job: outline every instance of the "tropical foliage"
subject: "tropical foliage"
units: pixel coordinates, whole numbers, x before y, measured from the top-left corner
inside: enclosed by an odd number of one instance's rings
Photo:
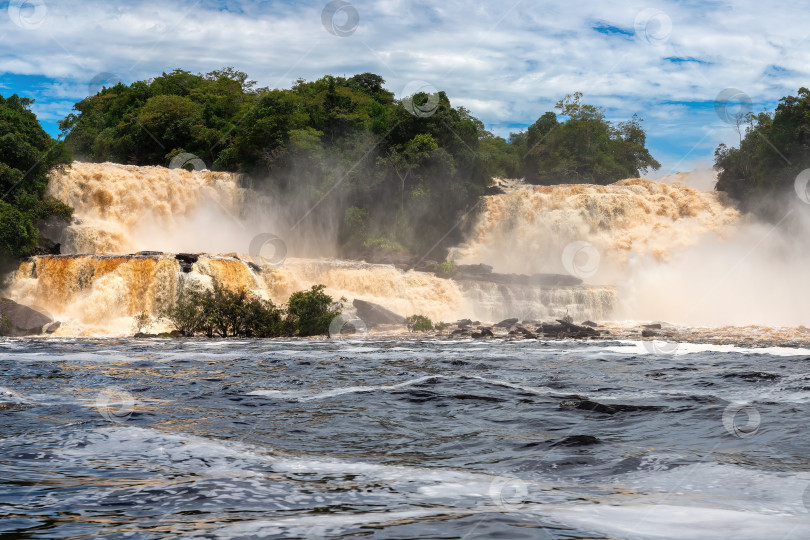
[[[70,155],[63,143],[55,141],[42,129],[35,116],[29,109],[34,100],[13,95],[7,98],[0,97],[0,259],[28,255],[40,240],[37,224],[52,216],[67,220],[71,217],[71,209],[47,195],[48,174],[51,169],[71,161]]]
[[[193,153],[211,169],[246,173],[254,185],[298,203],[290,206],[294,223],[306,215],[305,225],[337,226],[342,255],[373,257],[380,254],[409,254],[442,259],[441,248],[458,243],[463,232],[457,224],[476,204],[493,177],[525,176],[529,181],[541,183],[580,182],[608,183],[659,166],[644,147],[645,135],[637,118],[613,127],[600,109],[580,103],[581,93],[561,101],[557,108],[569,119],[559,123],[554,113],[546,113],[525,132],[512,135],[512,144],[490,133],[465,107],[453,107],[444,92],[420,93],[397,100],[379,75],[364,73],[349,77],[326,76],[310,82],[300,79],[287,89],[256,88],[244,73],[229,68],[195,75],[179,69],[150,80],[106,88],[76,104],[75,111],[60,123],[68,146],[83,159],[149,165],[168,165],[174,156]]]
[[[724,191],[740,202],[745,210],[751,210],[774,220],[781,220],[785,214],[781,207],[781,197],[786,193],[793,196],[796,179],[799,173],[810,166],[810,90],[801,87],[797,96],[783,97],[773,113],[765,112],[754,114],[738,115],[736,124],[740,137],[739,147],[730,147],[722,143],[715,151],[715,167],[718,172],[717,190]]]

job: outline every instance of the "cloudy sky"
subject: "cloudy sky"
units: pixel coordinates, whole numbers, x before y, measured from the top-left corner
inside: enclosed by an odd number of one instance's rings
[[[698,1],[562,1],[350,0],[306,2],[217,0],[141,1],[14,0],[0,3],[0,95],[17,93],[37,99],[33,109],[50,133],[58,135],[57,121],[69,113],[74,102],[97,90],[104,81],[119,79],[128,83],[178,68],[201,73],[229,65],[246,72],[262,86],[287,87],[299,77],[311,80],[326,74],[347,75],[368,71],[379,73],[398,96],[415,85],[446,90],[453,104],[466,106],[496,134],[504,136],[528,126],[565,94],[581,90],[587,102],[605,107],[609,118],[620,121],[638,112],[644,120],[651,152],[664,165],[657,175],[709,166],[717,143],[737,141],[735,128],[725,120],[739,110],[772,110],[780,98],[810,84],[810,6],[808,2]]]

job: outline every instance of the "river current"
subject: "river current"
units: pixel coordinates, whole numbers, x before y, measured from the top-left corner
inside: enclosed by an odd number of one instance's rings
[[[810,539],[810,349],[681,344],[650,345],[632,341],[461,341],[395,338],[346,340],[265,340],[6,339],[0,347],[0,538],[343,538],[749,538]]]

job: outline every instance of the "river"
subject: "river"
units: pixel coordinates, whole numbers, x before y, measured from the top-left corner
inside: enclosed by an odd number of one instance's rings
[[[810,393],[810,350],[681,344],[653,354],[637,341],[484,341],[371,337],[352,340],[263,340],[6,339],[0,343],[0,536],[7,538],[346,538],[703,538],[810,538],[810,438],[807,433]]]

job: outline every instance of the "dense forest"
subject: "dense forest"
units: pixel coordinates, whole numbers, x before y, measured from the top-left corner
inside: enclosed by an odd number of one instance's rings
[[[744,210],[751,211],[776,223],[784,218],[784,195],[795,196],[795,180],[799,173],[810,166],[810,90],[801,87],[797,96],[782,97],[773,114],[768,112],[741,114],[736,117],[736,124],[740,137],[739,147],[731,147],[721,144],[715,152],[715,167],[718,172],[717,190],[727,192],[740,203]]]
[[[176,164],[242,173],[250,186],[298,204],[290,205],[290,220],[337,223],[341,255],[349,257],[414,259],[425,256],[441,260],[444,248],[461,240],[460,219],[474,209],[494,177],[523,177],[531,183],[609,183],[660,167],[647,150],[639,117],[615,125],[606,119],[603,109],[581,102],[582,94],[568,95],[557,103],[557,112],[546,112],[524,132],[513,133],[508,141],[491,133],[465,107],[453,107],[444,92],[421,93],[397,99],[380,76],[368,73],[347,77],[325,76],[315,81],[298,80],[290,89],[259,88],[244,73],[226,67],[203,75],[177,69],[150,80],[106,88],[74,105],[74,111],[59,123],[65,144],[51,140],[36,123],[27,99],[14,96],[5,101],[0,136],[14,138],[14,146],[2,145],[3,180],[10,190],[2,212],[21,212],[3,218],[3,228],[23,227],[25,235],[7,234],[0,251],[17,256],[30,253],[38,240],[32,224],[54,213],[67,217],[70,210],[44,198],[46,170],[73,157],[87,161],[166,166]]]
[[[30,254],[40,241],[38,225],[51,218],[61,219],[65,222],[70,219],[73,210],[46,195],[49,171],[55,167],[70,163],[71,157],[64,144],[53,140],[42,128],[29,108],[32,100],[14,95],[6,99],[0,96],[0,267],[10,259]]]

